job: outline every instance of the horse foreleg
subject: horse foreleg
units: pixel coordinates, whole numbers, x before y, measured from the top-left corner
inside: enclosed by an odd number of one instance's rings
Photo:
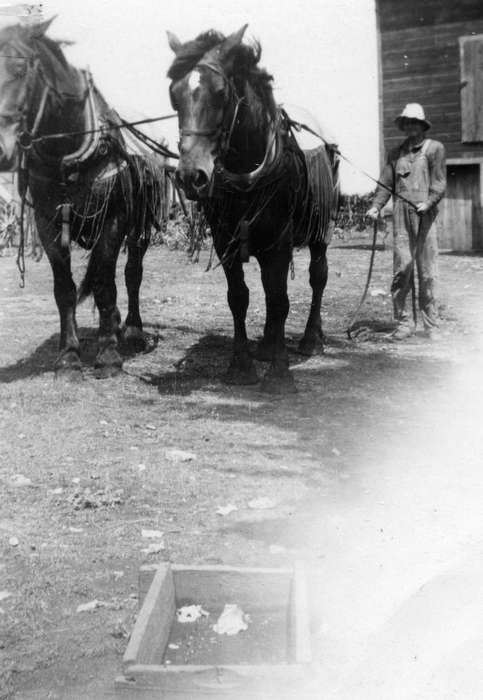
[[[98,349],[95,361],[95,368],[99,370],[99,377],[113,376],[122,369],[122,360],[118,348],[118,338],[120,331],[121,318],[116,304],[117,300],[117,291],[115,281],[116,265],[122,239],[118,235],[117,223],[112,223],[110,230],[105,230],[91,254],[91,259],[89,263],[91,270],[87,272],[92,276],[92,289],[99,316]]]
[[[76,289],[71,272],[71,260],[69,248],[61,247],[56,230],[39,216],[37,216],[37,224],[40,238],[52,268],[54,283],[54,295],[60,316],[60,330],[59,353],[54,365],[56,376],[63,376],[67,378],[79,378],[81,369],[80,352],[80,346],[77,334],[76,315]]]
[[[245,321],[249,302],[249,290],[245,283],[242,262],[236,258],[232,263],[224,265],[224,269],[228,286],[227,298],[234,322],[234,339],[232,360],[225,375],[225,382],[232,384],[253,384],[258,382],[257,372],[249,352]]]
[[[296,392],[293,376],[289,369],[288,354],[285,342],[285,324],[289,309],[289,303],[287,291],[287,281],[290,255],[287,251],[283,251],[270,257],[260,259],[262,283],[265,291],[266,307],[266,313],[265,336],[270,342],[272,353],[270,366],[265,375],[262,382],[262,390],[273,393]]]
[[[310,244],[310,253],[311,259],[309,269],[309,279],[312,290],[312,299],[310,311],[304,334],[298,346],[299,352],[305,355],[312,355],[318,348],[323,351],[323,337],[321,317],[321,305],[323,292],[327,283],[328,273],[328,268],[326,254],[327,247],[325,243]]]
[[[128,312],[124,326],[123,333],[123,339],[127,346],[135,352],[139,352],[145,349],[145,344],[142,321],[139,308],[139,292],[143,274],[143,260],[147,247],[147,243],[144,239],[133,243],[128,243],[128,255],[125,270],[125,280],[128,296]]]

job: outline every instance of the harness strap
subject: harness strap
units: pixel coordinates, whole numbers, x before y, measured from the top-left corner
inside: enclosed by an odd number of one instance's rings
[[[95,103],[93,91],[93,84],[91,75],[83,70],[81,73],[85,82],[87,91],[87,98],[85,106],[85,115],[86,133],[82,142],[78,149],[72,153],[64,156],[62,159],[62,167],[66,169],[72,166],[85,161],[90,157],[97,147],[99,140],[99,119]]]
[[[71,210],[72,206],[69,202],[59,205],[61,213],[62,228],[61,233],[61,246],[68,248],[70,245],[70,226]]]
[[[31,133],[32,138],[35,136],[40,126],[41,120],[42,119],[46,104],[48,95],[50,89],[48,85],[45,85],[43,90],[39,107]]]
[[[249,222],[245,219],[241,221],[239,231],[240,229],[239,240],[239,254],[241,262],[244,263],[249,262]]]
[[[424,141],[421,149],[421,153],[424,155],[426,155],[428,149],[433,140],[429,139],[425,139],[425,141]]]

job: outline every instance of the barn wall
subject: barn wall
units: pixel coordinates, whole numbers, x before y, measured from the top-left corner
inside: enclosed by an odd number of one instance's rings
[[[443,226],[440,243],[445,247],[466,250],[483,247],[483,141],[479,140],[481,124],[481,91],[467,86],[468,93],[462,83],[460,37],[483,35],[483,0],[376,0],[380,69],[380,114],[382,127],[381,156],[402,141],[403,136],[394,123],[394,119],[408,102],[420,102],[433,126],[428,135],[443,142],[446,148],[448,161],[448,189],[443,205]],[[474,76],[476,80],[483,69],[478,53],[476,57]],[[462,93],[464,97],[465,124],[462,123]],[[463,142],[463,132],[466,139],[473,142]]]
[[[483,0],[480,11],[482,17],[479,21],[453,23],[434,27],[426,25],[413,28],[381,32],[381,43],[383,118],[383,127],[386,147],[390,148],[400,142],[402,136],[394,124],[395,118],[407,102],[421,102],[427,114],[433,125],[431,135],[443,142],[447,149],[448,157],[463,157],[483,156],[483,143],[473,144],[463,144],[461,140],[462,127],[461,118],[461,86],[459,37],[474,34],[483,34]]]
[[[469,22],[482,19],[482,13],[481,0],[378,0],[377,4],[380,15],[380,30],[384,32],[418,27],[442,25],[464,21]]]

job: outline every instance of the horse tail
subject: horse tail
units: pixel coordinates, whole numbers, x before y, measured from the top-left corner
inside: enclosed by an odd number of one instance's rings
[[[85,299],[93,293],[94,286],[95,272],[96,263],[95,261],[95,257],[91,252],[88,262],[86,271],[83,279],[79,287],[78,296],[78,303],[82,303]]]

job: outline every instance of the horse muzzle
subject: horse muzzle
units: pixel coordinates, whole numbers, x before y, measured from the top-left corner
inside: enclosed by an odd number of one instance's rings
[[[15,129],[9,129],[6,133],[2,133],[3,130],[0,131],[0,171],[11,171],[15,169],[18,163],[17,134],[16,126]]]
[[[200,168],[185,168],[181,166],[176,170],[176,179],[177,183],[184,191],[188,199],[195,200],[199,200],[207,198],[210,194],[211,175],[204,169]]]

